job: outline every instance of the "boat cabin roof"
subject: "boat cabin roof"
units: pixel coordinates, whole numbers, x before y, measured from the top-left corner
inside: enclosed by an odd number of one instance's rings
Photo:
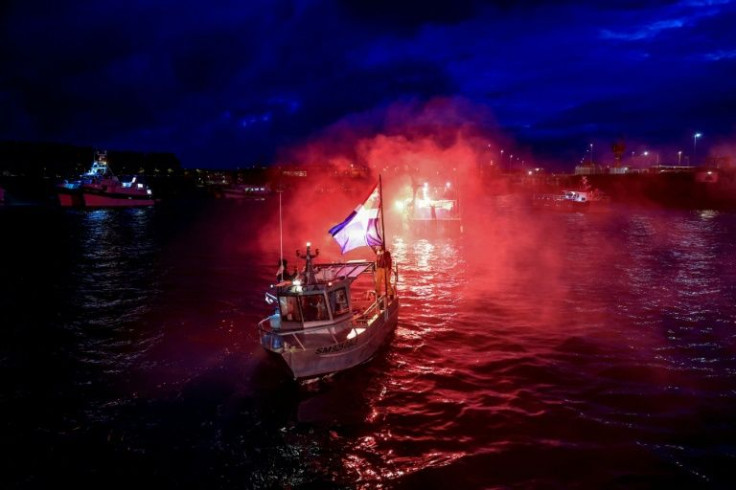
[[[359,260],[342,263],[315,264],[314,269],[314,283],[307,283],[302,280],[298,282],[287,281],[277,284],[278,291],[279,295],[301,295],[321,291],[342,285],[346,282],[350,283],[362,274],[367,273],[372,273],[375,265],[373,262]]]
[[[330,276],[339,279],[353,279],[365,272],[374,265],[373,262],[359,261],[350,261],[352,262],[320,265],[318,267],[318,272],[314,275],[319,276],[321,275],[326,277]],[[322,279],[326,281],[330,279]]]

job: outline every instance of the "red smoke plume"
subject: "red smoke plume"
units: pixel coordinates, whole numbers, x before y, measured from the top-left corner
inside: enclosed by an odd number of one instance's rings
[[[469,210],[479,196],[487,195],[490,181],[479,178],[492,172],[490,148],[497,148],[503,140],[497,133],[491,116],[486,109],[475,107],[460,99],[435,99],[424,104],[414,103],[393,105],[382,111],[374,111],[342,120],[302,145],[285,150],[277,166],[291,175],[283,177],[282,218],[285,256],[293,256],[295,248],[303,249],[305,242],[311,241],[313,248],[320,248],[323,260],[340,260],[340,249],[326,230],[344,219],[368,194],[380,174],[383,184],[384,210],[388,243],[401,231],[392,217],[394,201],[412,195],[412,179],[420,183],[427,181],[448,182],[458,186],[462,200]],[[280,241],[276,230],[264,230],[264,250],[273,250]],[[346,259],[366,256],[369,250],[357,250],[342,258]],[[293,176],[300,171],[304,171],[304,177]]]

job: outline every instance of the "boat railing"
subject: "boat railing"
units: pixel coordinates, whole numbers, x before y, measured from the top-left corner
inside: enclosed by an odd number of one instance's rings
[[[379,307],[382,303],[384,296],[380,296],[377,300],[372,302],[368,307],[353,316],[353,321],[363,325],[367,325],[370,321],[370,319],[374,317],[380,309]]]
[[[371,318],[379,313],[378,302],[374,302],[364,311],[340,322],[315,325],[305,325],[301,328],[295,329],[285,329],[281,327],[275,327],[274,324],[278,325],[278,321],[273,316],[265,318],[258,323],[258,330],[262,345],[267,349],[275,352],[292,351],[302,351],[315,346],[311,344],[322,345],[327,338],[335,344],[349,339],[351,335],[358,335],[357,329],[366,329],[370,323]]]

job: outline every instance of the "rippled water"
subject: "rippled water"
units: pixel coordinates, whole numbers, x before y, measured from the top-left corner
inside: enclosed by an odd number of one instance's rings
[[[401,315],[395,335],[372,362],[318,383],[301,386],[289,381],[259,347],[254,325],[264,314],[263,289],[275,272],[273,253],[253,245],[274,203],[214,201],[163,203],[153,208],[80,211],[38,208],[0,209],[0,323],[5,339],[1,347],[3,445],[12,454],[1,463],[4,488],[123,487],[142,483],[170,488],[503,488],[733,488],[736,451],[736,215],[723,212],[617,208],[606,214],[532,214],[509,197],[490,198],[478,212],[467,214],[462,236],[414,236],[394,229],[391,234],[394,259],[400,266]]]

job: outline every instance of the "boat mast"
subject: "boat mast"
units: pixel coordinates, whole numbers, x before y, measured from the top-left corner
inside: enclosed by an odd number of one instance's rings
[[[283,268],[283,236],[282,213],[282,189],[281,182],[279,179],[279,186],[278,190],[279,200],[279,225],[280,247],[280,257],[279,266]],[[284,266],[282,274],[282,279],[287,272]]]
[[[382,178],[379,173],[379,207],[381,226],[381,230],[382,244],[383,254],[387,253],[386,244],[386,239],[384,219],[383,208],[382,183]],[[390,269],[384,272],[384,295],[388,298],[389,284],[389,275],[392,271]],[[386,301],[384,298],[384,302]]]
[[[302,254],[297,248],[296,253],[297,257],[302,258],[306,260],[305,271],[305,282],[308,286],[316,283],[315,273],[313,268],[312,259],[317,257],[319,254],[319,249],[316,249],[315,254],[311,254],[311,243],[307,241],[306,248],[306,253]]]
[[[383,209],[382,185],[382,179],[379,173],[379,205],[381,228],[382,247],[385,251],[386,247],[386,240],[384,220]]]

